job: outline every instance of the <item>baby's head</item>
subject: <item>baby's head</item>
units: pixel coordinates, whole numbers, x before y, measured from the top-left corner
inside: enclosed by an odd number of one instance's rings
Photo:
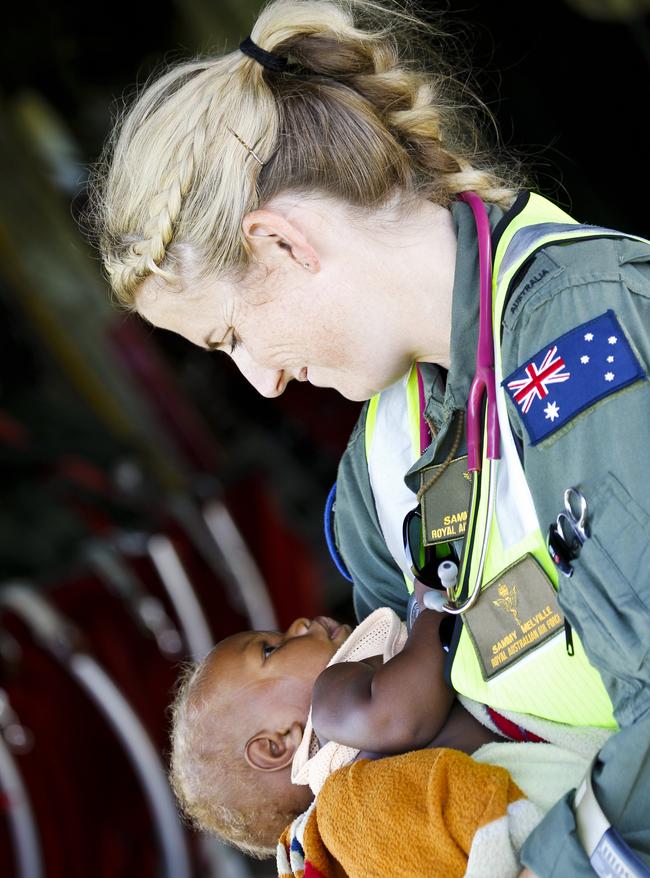
[[[299,618],[284,632],[243,631],[220,642],[199,665],[189,668],[182,679],[173,708],[171,782],[185,813],[201,828],[258,857],[274,855],[278,837],[287,824],[307,807],[312,797],[309,787],[291,784],[291,762],[302,737],[310,706],[313,684],[352,629],[324,616],[311,620]]]

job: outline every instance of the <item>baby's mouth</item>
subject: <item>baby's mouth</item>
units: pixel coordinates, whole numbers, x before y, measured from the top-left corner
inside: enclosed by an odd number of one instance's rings
[[[313,621],[321,625],[327,633],[330,640],[334,640],[347,626],[338,622],[330,617],[318,616]]]

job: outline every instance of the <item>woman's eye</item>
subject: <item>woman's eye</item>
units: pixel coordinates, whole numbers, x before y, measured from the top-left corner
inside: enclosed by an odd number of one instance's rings
[[[264,643],[262,647],[263,656],[265,660],[275,651],[277,647],[267,643]]]
[[[238,338],[233,330],[231,335],[230,346],[230,354],[232,355],[240,342],[239,338]]]

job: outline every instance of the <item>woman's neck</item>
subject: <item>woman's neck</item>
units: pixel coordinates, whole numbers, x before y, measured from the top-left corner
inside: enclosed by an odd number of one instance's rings
[[[394,253],[398,260],[396,268],[400,275],[398,283],[398,301],[409,303],[403,311],[409,316],[408,334],[413,360],[434,363],[448,369],[450,362],[450,349],[453,289],[455,273],[457,239],[456,228],[451,211],[422,199],[412,209],[404,220]]]

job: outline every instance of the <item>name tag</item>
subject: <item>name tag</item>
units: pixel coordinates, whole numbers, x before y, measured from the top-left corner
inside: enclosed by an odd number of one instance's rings
[[[520,660],[563,629],[564,618],[558,604],[556,591],[542,568],[531,554],[527,554],[486,585],[475,604],[462,618],[466,626],[480,664],[484,681],[494,677]]]
[[[426,547],[463,538],[466,532],[472,483],[471,475],[467,470],[467,454],[454,460],[442,471],[443,464],[425,468],[421,473],[421,485],[424,485],[437,475],[436,479],[421,499],[422,541]]]

